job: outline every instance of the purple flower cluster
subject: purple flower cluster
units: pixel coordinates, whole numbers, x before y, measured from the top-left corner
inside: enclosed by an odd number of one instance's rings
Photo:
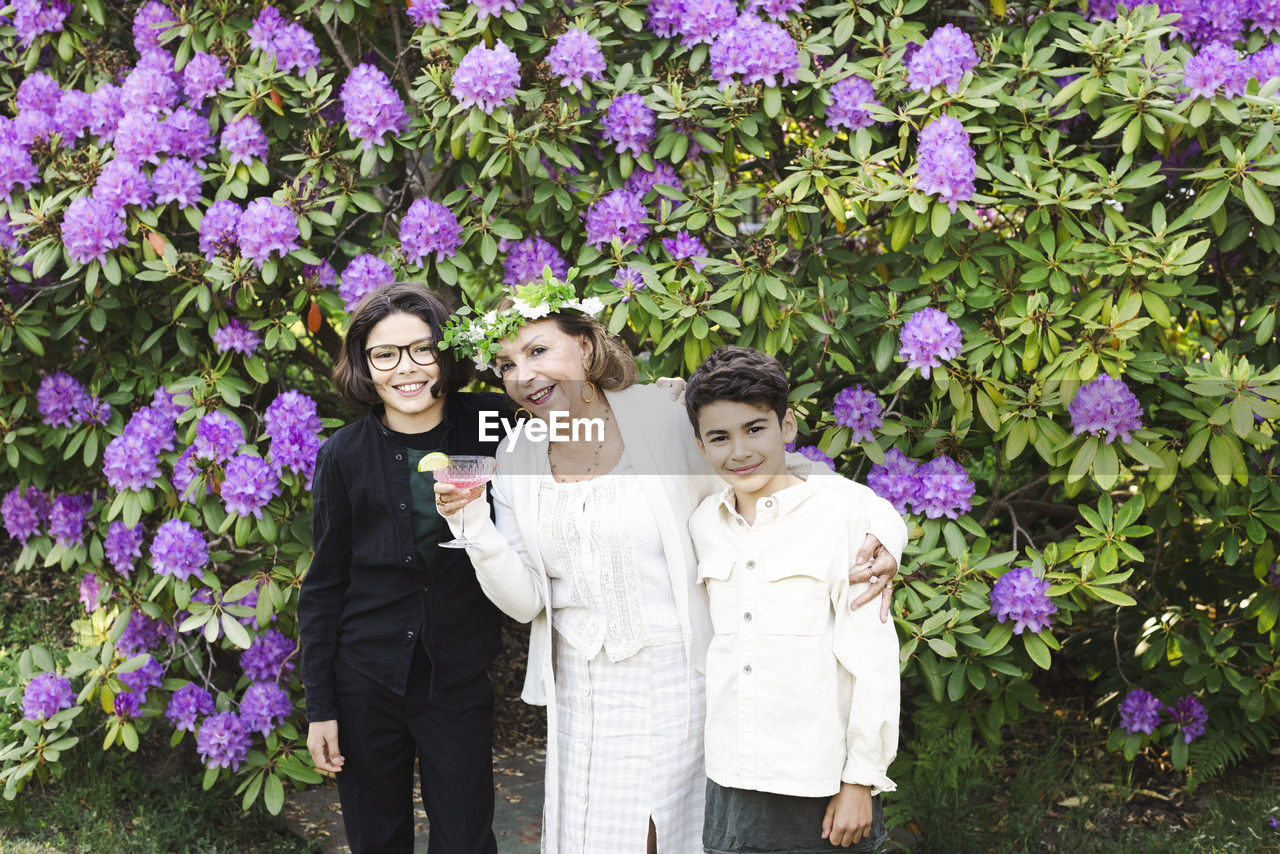
[[[748,5],[749,10],[760,9],[772,20],[780,20],[786,18],[790,13],[798,11],[803,7],[804,0],[753,0]]]
[[[129,620],[123,633],[115,645],[116,652],[126,657],[131,657],[173,641],[175,634],[170,627],[139,612],[130,612]]]
[[[488,17],[501,17],[504,11],[516,11],[523,4],[524,0],[474,0],[473,4],[477,10],[478,21],[483,21]]]
[[[100,407],[94,398],[89,395],[78,381],[64,372],[56,372],[43,378],[37,390],[37,410],[46,426],[64,427],[90,420],[106,420],[98,418]]]
[[[0,505],[0,514],[3,518],[3,524],[10,537],[25,545],[28,539],[39,532],[44,523],[48,521],[51,506],[46,494],[32,485],[22,489],[16,487],[6,493]]]
[[[202,176],[189,161],[179,157],[169,157],[155,169],[151,179],[151,185],[155,192],[155,204],[164,204],[177,201],[179,208],[192,207],[201,197]]]
[[[227,199],[213,202],[205,213],[199,229],[199,248],[210,262],[233,247],[237,246],[239,223],[243,212],[236,202]]]
[[[140,491],[151,487],[159,474],[158,457],[161,452],[173,449],[175,440],[174,420],[177,414],[168,409],[167,402],[161,396],[161,390],[157,390],[157,395],[150,406],[142,408],[134,413],[121,435],[112,440],[104,451],[104,472],[110,485],[117,490]]]
[[[608,193],[588,208],[585,219],[587,243],[599,249],[618,239],[624,247],[629,246],[638,251],[649,232],[649,226],[644,223],[647,212],[638,195],[622,188]]]
[[[165,124],[168,131],[168,146],[171,153],[191,160],[194,164],[203,167],[208,157],[213,154],[215,147],[212,130],[207,119],[188,108],[180,107],[170,114]]]
[[[75,695],[67,678],[55,673],[47,672],[36,676],[29,682],[24,691],[22,703],[22,711],[25,719],[33,721],[43,721],[49,719],[62,710],[70,708],[75,704]]]
[[[277,204],[266,198],[257,198],[250,202],[238,221],[239,245],[242,256],[251,260],[257,267],[261,267],[274,251],[282,257],[298,248],[299,230],[296,216],[288,207]]]
[[[1219,92],[1229,98],[1243,93],[1250,74],[1250,65],[1240,59],[1236,50],[1229,44],[1216,42],[1207,45],[1186,62],[1184,70],[1184,83],[1191,97],[1213,98]]]
[[[519,61],[515,54],[506,44],[499,40],[492,49],[487,48],[481,43],[470,49],[459,64],[452,77],[451,92],[463,107],[478,107],[488,115],[512,96],[520,82]]]
[[[182,70],[182,87],[188,101],[193,106],[198,107],[208,98],[229,87],[232,81],[227,75],[222,60],[218,57],[204,52],[196,52]]]
[[[615,143],[615,150],[619,153],[631,152],[637,155],[646,153],[655,135],[655,114],[645,103],[641,95],[634,93],[625,93],[614,99],[610,104],[602,121],[604,138]]]
[[[662,161],[656,161],[652,171],[636,166],[624,185],[626,190],[642,198],[650,191],[660,186],[667,186],[679,191],[683,190],[683,185],[672,165]],[[666,193],[658,192],[663,195]]]
[[[949,93],[955,93],[964,75],[978,65],[978,58],[971,37],[950,23],[935,30],[925,44],[911,54],[906,63],[908,84],[912,90],[927,92],[938,86],[944,86]]]
[[[315,401],[306,395],[295,390],[287,390],[279,395],[265,410],[263,421],[265,434],[269,439],[269,457],[278,476],[286,468],[304,476],[309,489],[321,440],[319,435],[324,426],[319,418]]]
[[[105,262],[107,252],[124,243],[124,221],[110,205],[90,197],[80,197],[71,202],[65,213],[61,230],[63,243],[74,263],[84,264],[94,260]]]
[[[400,243],[408,261],[422,267],[422,261],[429,253],[434,252],[438,261],[456,254],[462,242],[460,225],[456,217],[448,207],[442,204],[424,198],[415,200],[410,206],[401,222]]]
[[[834,460],[828,455],[815,446],[807,446],[796,449],[796,453],[803,457],[812,461],[826,466],[834,471],[836,467]]]
[[[935,458],[920,466],[916,473],[918,484],[916,493],[912,499],[914,512],[923,514],[933,520],[945,516],[954,520],[962,513],[967,513],[972,507],[971,500],[976,488],[964,467],[949,457],[944,455]]]
[[[958,120],[947,114],[933,120],[920,131],[917,152],[917,169],[915,185],[922,192],[935,195],[946,203],[953,214],[958,208],[958,203],[972,198],[975,192],[976,158],[967,132]]]
[[[781,83],[797,83],[800,64],[797,46],[787,31],[777,24],[763,21],[754,14],[747,13],[739,16],[733,25],[718,34],[710,50],[710,67],[712,75],[724,90],[737,77],[746,85],[759,82],[770,88]]]
[[[1074,435],[1090,434],[1104,436],[1107,444],[1113,443],[1118,436],[1125,445],[1132,441],[1131,432],[1141,428],[1142,407],[1124,381],[1105,374],[1078,389],[1068,408]]]
[[[730,0],[681,0],[679,14],[675,21],[674,28],[681,35],[683,44],[688,47],[698,44],[712,44],[718,35],[735,24],[738,16],[735,4]]]
[[[287,22],[275,7],[265,6],[249,30],[251,48],[273,54],[276,68],[285,72],[292,70],[302,73],[320,64],[320,53],[310,32],[300,25]]]
[[[155,114],[143,111],[131,111],[125,113],[116,127],[113,142],[117,158],[135,164],[146,162],[156,164],[160,162],[160,157],[174,147],[172,128]]]
[[[240,656],[240,663],[246,675],[255,682],[276,682],[288,676],[296,667],[292,657],[296,649],[296,643],[277,629],[268,629],[264,634],[253,641],[249,648],[243,651]]]
[[[679,230],[674,238],[666,238],[662,240],[662,247],[665,253],[677,264],[684,259],[690,259],[695,271],[700,272],[706,264],[706,260],[698,260],[707,258],[707,249],[700,239],[692,235],[686,230]]]
[[[228,162],[232,165],[241,164],[251,166],[255,158],[266,159],[269,151],[268,140],[258,120],[251,116],[246,115],[231,121],[224,127],[221,137],[221,148],[228,153]]]
[[[647,25],[650,30],[660,37],[669,37],[678,34],[684,10],[684,0],[651,0],[648,6],[648,16]]]
[[[553,276],[562,280],[567,272],[567,263],[551,243],[535,235],[521,240],[511,245],[504,266],[505,271],[504,282],[508,285],[520,285],[542,279],[544,270],[549,268]]]
[[[875,431],[882,426],[882,418],[883,406],[874,393],[866,390],[859,384],[854,387],[845,388],[834,397],[833,411],[836,425],[851,428],[851,443],[873,440]]]
[[[228,768],[238,770],[239,765],[247,756],[251,742],[246,728],[238,716],[231,712],[225,711],[210,715],[204,720],[197,733],[196,749],[208,768]]]
[[[14,0],[13,7],[14,14],[12,24],[23,46],[28,48],[40,34],[62,31],[65,19],[71,10],[70,0]]]
[[[129,720],[137,717],[140,713],[145,697],[130,691],[124,691],[115,695],[113,699],[113,711],[116,716],[124,720]]]
[[[1206,711],[1201,703],[1195,696],[1188,694],[1183,697],[1172,707],[1165,706],[1165,710],[1170,714],[1171,720],[1179,725],[1184,739],[1184,743],[1189,744],[1204,734],[1208,716]]]
[[[304,278],[310,287],[330,288],[337,283],[337,273],[328,260],[322,259],[319,265],[308,265],[304,267]]]
[[[445,0],[409,0],[407,15],[414,24],[419,27],[429,24],[433,26],[440,26],[440,13],[448,8]]]
[[[78,546],[83,540],[85,523],[94,502],[89,495],[75,494],[61,494],[53,499],[49,515],[50,532],[57,544],[66,547]]]
[[[215,410],[204,415],[197,424],[196,436],[192,446],[196,459],[206,459],[218,462],[226,460],[237,453],[244,440],[243,429],[239,423],[226,413]]]
[[[146,693],[152,688],[157,688],[162,685],[164,674],[163,666],[152,655],[147,655],[145,662],[141,667],[131,671],[118,674],[117,678],[131,692],[145,698]]]
[[[1249,76],[1257,79],[1260,85],[1264,85],[1272,79],[1280,76],[1280,43],[1274,43],[1268,45],[1248,58]]]
[[[178,519],[170,519],[160,526],[152,543],[150,553],[152,566],[155,572],[162,575],[170,575],[184,581],[202,570],[208,561],[207,546],[201,533],[191,525]]]
[[[287,718],[293,711],[293,705],[286,691],[273,681],[259,681],[249,685],[240,701],[240,710],[241,720],[246,730],[261,732],[264,737]]]
[[[382,71],[370,64],[362,64],[354,68],[343,85],[340,94],[345,117],[350,135],[361,143],[364,150],[384,144],[386,134],[399,135],[408,125],[408,116],[401,98]]]
[[[613,286],[623,292],[620,302],[628,302],[635,292],[646,287],[642,274],[634,267],[627,265],[619,268],[610,282]]]
[[[226,511],[230,514],[262,518],[262,510],[272,498],[279,494],[279,484],[275,473],[267,462],[255,456],[240,454],[227,461],[224,471],[225,476],[221,484],[220,494]]]
[[[234,352],[246,355],[252,355],[261,344],[262,337],[237,318],[231,318],[226,325],[215,330],[211,336],[217,352]]]
[[[905,513],[909,504],[912,512],[934,519],[944,516],[954,519],[972,508],[971,499],[977,489],[963,466],[948,456],[942,455],[922,465],[906,457],[896,449],[891,449],[885,453],[885,462],[872,467],[867,478],[867,485],[879,496],[886,499],[901,513]]]
[[[207,690],[188,681],[172,693],[165,714],[175,729],[181,731],[196,732],[198,717],[211,714],[216,708],[212,697]]]
[[[850,76],[839,81],[830,87],[831,104],[826,108],[826,125],[831,128],[844,127],[851,131],[871,126],[874,121],[867,107],[871,105],[879,106],[871,83],[859,76]]]
[[[172,485],[180,498],[185,501],[195,502],[195,490],[190,488],[202,471],[202,468],[195,458],[195,445],[185,449],[173,465]],[[206,483],[205,494],[212,494],[212,484]]]
[[[573,28],[562,34],[557,40],[547,57],[547,63],[553,74],[561,77],[561,85],[582,92],[585,78],[590,77],[600,83],[606,65],[598,40],[581,28]]]
[[[932,308],[925,308],[913,314],[903,325],[900,336],[899,356],[906,360],[908,368],[919,368],[923,377],[929,378],[933,368],[941,366],[942,360],[954,359],[961,352],[962,336],[959,327],[942,311]]]
[[[353,311],[363,297],[378,287],[394,283],[396,278],[392,266],[384,260],[369,254],[362,254],[353,259],[343,272],[338,294],[343,298],[347,312]]]
[[[127,205],[150,206],[154,194],[146,176],[141,172],[136,164],[124,160],[116,159],[105,164],[99,173],[93,192],[93,197],[119,212]]]
[[[1131,733],[1142,733],[1151,734],[1159,724],[1163,705],[1155,696],[1140,688],[1134,688],[1123,700],[1120,707],[1120,721],[1122,728]]]
[[[79,600],[87,613],[92,613],[97,607],[100,600],[101,586],[95,574],[87,571],[82,577],[79,586]]]
[[[175,24],[175,16],[165,5],[157,0],[151,0],[140,8],[134,18],[132,31],[135,48],[141,53],[145,54],[164,51],[158,38]]]
[[[1011,618],[1014,622],[1013,633],[1020,634],[1027,628],[1038,633],[1049,626],[1051,615],[1057,612],[1057,607],[1047,594],[1051,584],[1040,577],[1028,566],[1013,568],[997,579],[990,593],[990,611],[1002,624]]]
[[[0,199],[8,199],[18,186],[30,187],[39,180],[39,174],[33,161],[25,146],[10,134],[5,134],[3,126],[4,119],[0,119]]]
[[[140,65],[128,74],[120,89],[120,106],[124,113],[148,113],[158,115],[177,106],[180,96],[178,83],[174,76],[167,71]]]
[[[143,525],[139,523],[131,527],[118,520],[111,523],[104,541],[104,554],[116,572],[127,579],[131,576],[136,558],[140,557],[143,540]]]

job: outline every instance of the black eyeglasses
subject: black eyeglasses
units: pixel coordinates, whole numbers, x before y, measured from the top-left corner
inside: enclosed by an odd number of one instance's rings
[[[382,345],[366,348],[365,352],[370,365],[380,370],[394,370],[400,364],[403,354],[407,351],[412,362],[420,366],[426,367],[436,363],[438,355],[432,339],[423,339],[406,345]]]

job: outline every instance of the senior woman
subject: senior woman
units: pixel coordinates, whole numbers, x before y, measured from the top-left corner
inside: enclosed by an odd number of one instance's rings
[[[453,346],[493,362],[510,399],[547,425],[561,421],[563,437],[527,427],[503,441],[491,490],[497,523],[491,521],[481,487],[465,492],[437,483],[437,503],[450,525],[479,544],[468,549],[483,591],[507,614],[532,626],[523,700],[549,706],[543,850],[559,854],[700,853],[705,781],[702,736],[705,711],[703,669],[712,632],[705,591],[699,584],[687,522],[699,502],[721,486],[699,452],[684,409],[661,387],[636,385],[637,370],[628,350],[593,317],[594,301],[576,301],[568,284],[549,283],[500,302],[497,310],[454,331]],[[875,572],[883,585],[895,571],[907,534],[901,517],[875,520],[861,556],[869,559],[850,577],[864,581]],[[795,454],[793,470],[808,474],[810,462]]]

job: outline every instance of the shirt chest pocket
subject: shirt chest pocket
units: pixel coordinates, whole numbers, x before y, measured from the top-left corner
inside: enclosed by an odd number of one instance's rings
[[[828,626],[831,608],[825,567],[816,568],[800,564],[766,566],[763,577],[765,581],[760,606],[761,628],[765,633],[776,635],[809,636],[822,634]]]
[[[699,582],[705,585],[708,596],[713,628],[716,635],[736,634],[738,624],[737,615],[738,607],[737,594],[729,581],[734,565],[731,559],[714,559],[698,562],[698,572]]]

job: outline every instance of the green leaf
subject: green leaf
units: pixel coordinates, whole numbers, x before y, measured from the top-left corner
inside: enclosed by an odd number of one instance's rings
[[[229,640],[237,647],[241,649],[248,649],[252,642],[251,638],[247,630],[239,622],[236,617],[229,613],[223,613],[220,620],[222,630]]]
[[[782,103],[781,90],[777,87],[769,87],[764,90],[763,101],[764,110],[766,115],[771,118],[775,118],[781,113]]]
[[[283,786],[278,776],[269,772],[265,777],[263,789],[263,796],[264,804],[269,812],[273,815],[279,815],[284,802],[284,793]]]
[[[1244,200],[1257,220],[1265,225],[1272,225],[1275,221],[1275,209],[1270,199],[1257,183],[1247,177],[1242,180],[1242,191]]]
[[[1045,670],[1051,669],[1051,656],[1048,648],[1043,640],[1039,635],[1024,631],[1022,637],[1026,651],[1036,665]]]

